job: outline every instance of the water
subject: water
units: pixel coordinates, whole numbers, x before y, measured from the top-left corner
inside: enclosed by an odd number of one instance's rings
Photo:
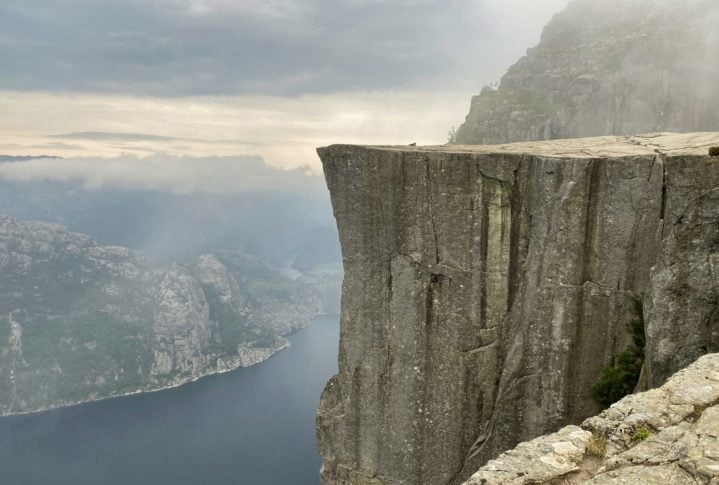
[[[259,365],[218,376],[212,376],[176,389],[85,404],[31,415],[0,418],[0,485],[233,485],[318,484],[320,460],[316,450],[314,416],[324,382],[335,372],[339,329],[336,317],[322,317],[309,327],[290,336],[292,346]]]

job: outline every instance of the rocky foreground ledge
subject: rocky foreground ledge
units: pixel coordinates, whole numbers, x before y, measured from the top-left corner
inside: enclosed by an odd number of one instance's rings
[[[590,138],[493,146],[383,147],[338,145],[319,149],[339,229],[345,267],[338,374],[327,385],[318,410],[318,442],[323,461],[322,482],[326,485],[366,484],[439,485],[463,483],[485,463],[518,444],[582,421],[602,410],[591,394],[605,367],[615,365],[632,341],[631,322],[644,321],[646,338],[645,359],[638,391],[656,387],[703,355],[719,352],[719,158],[708,156],[709,147],[719,145],[719,132]]]
[[[641,484],[681,485],[719,484],[719,353],[701,357],[697,362],[675,375],[661,388],[627,397],[599,415],[586,420],[581,426],[568,426],[555,433],[522,444],[491,461],[467,481],[465,485],[586,484],[599,485]]]

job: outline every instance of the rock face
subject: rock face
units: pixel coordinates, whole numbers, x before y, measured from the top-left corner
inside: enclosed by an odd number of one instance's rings
[[[82,234],[71,232],[59,225],[21,222],[0,216],[0,415],[35,411],[68,404],[179,385],[203,376],[259,363],[289,343],[280,336],[305,325],[321,310],[322,302],[314,288],[283,276],[256,259],[236,253],[203,256],[189,265],[162,266],[129,249],[101,244]]]
[[[548,24],[537,47],[531,49],[503,77],[498,89],[486,88],[472,100],[470,113],[458,131],[456,142],[462,144],[490,144],[607,135],[624,135],[660,131],[685,132],[719,130],[719,95],[715,87],[719,84],[719,2],[704,0],[574,0]]]
[[[675,375],[661,388],[627,397],[598,416],[586,420],[581,427],[569,426],[553,434],[522,444],[491,461],[472,476],[465,485],[584,484],[597,485],[644,484],[719,484],[719,353],[702,357],[689,367]]]
[[[590,395],[603,366],[613,364],[630,343],[628,324],[638,317],[635,300],[643,298],[647,345],[641,388],[655,387],[704,353],[719,351],[719,161],[706,155],[708,146],[719,143],[719,133],[612,137],[492,146],[400,147],[334,146],[320,149],[339,229],[345,267],[338,374],[327,384],[318,413],[318,441],[323,460],[323,484],[459,484],[490,459],[517,444],[587,418],[601,411]]]

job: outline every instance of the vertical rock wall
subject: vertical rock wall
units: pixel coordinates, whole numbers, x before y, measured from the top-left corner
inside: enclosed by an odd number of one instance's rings
[[[604,365],[610,365],[631,340],[626,325],[638,316],[634,301],[649,291],[648,363],[643,378],[644,385],[655,385],[702,352],[718,350],[715,291],[692,268],[693,261],[702,261],[704,274],[716,268],[719,164],[692,147],[719,140],[719,136],[610,138],[490,147],[395,148],[335,146],[320,150],[340,232],[345,268],[339,372],[327,385],[318,414],[318,442],[323,459],[322,478],[324,484],[457,484],[498,453],[519,443],[599,412],[590,391]],[[664,229],[664,212],[674,210],[682,198],[693,225]],[[703,316],[677,326],[687,299],[699,299],[696,289],[704,294]],[[679,270],[689,275],[681,283],[672,275]],[[668,341],[678,343],[668,352],[664,350]],[[677,285],[688,291],[677,294]]]

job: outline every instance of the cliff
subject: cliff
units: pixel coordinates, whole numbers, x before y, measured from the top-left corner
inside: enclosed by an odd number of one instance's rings
[[[491,461],[468,480],[465,485],[586,484],[595,485],[652,484],[690,485],[716,483],[719,479],[719,353],[704,357],[674,376],[662,388],[627,397],[600,415],[586,420],[581,427],[569,426],[553,434],[525,443]]]
[[[0,415],[30,412],[92,400],[174,386],[208,375],[258,363],[289,344],[282,336],[307,324],[323,308],[320,292],[306,282],[294,281],[276,272],[255,258],[232,252],[202,256],[190,264],[161,265],[128,248],[103,244],[55,224],[23,222],[0,216]]]
[[[338,225],[345,269],[338,374],[327,383],[318,412],[318,442],[323,461],[323,484],[460,484],[483,464],[518,443],[580,421],[601,411],[591,393],[605,366],[614,365],[631,342],[630,322],[643,318],[646,326],[646,357],[639,388],[653,388],[703,354],[719,351],[719,161],[707,155],[709,146],[719,144],[719,133],[610,137],[490,146],[394,147],[333,146],[319,149]]]
[[[719,96],[715,87],[719,84],[719,2],[703,0],[574,0],[548,24],[542,35],[540,43],[509,69],[496,90],[488,87],[472,99],[470,112],[457,134],[456,143],[487,144],[608,135],[625,135],[662,131],[683,132],[719,130]]]

